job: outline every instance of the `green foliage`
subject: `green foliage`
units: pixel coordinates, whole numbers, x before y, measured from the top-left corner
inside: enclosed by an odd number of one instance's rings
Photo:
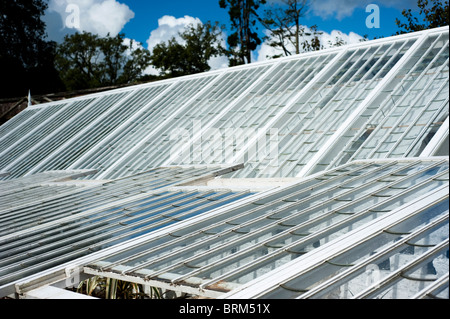
[[[42,0],[19,0],[17,1],[0,1],[0,56],[15,56],[24,67],[32,67],[39,63],[36,54],[40,45],[41,47],[45,34],[45,23],[40,19],[48,5]]]
[[[150,295],[146,294],[142,286],[138,284],[123,281],[115,279],[99,277],[100,276],[94,276],[80,283],[77,289],[77,292],[86,295],[104,299],[143,299],[147,298],[154,299],[162,299],[162,295],[158,289],[153,286],[150,290]]]
[[[99,277],[95,276],[88,279],[80,283],[78,287],[77,292],[83,294],[90,296],[95,296],[96,294],[96,289],[100,288],[102,283],[102,279]]]
[[[126,45],[125,34],[119,34],[115,37],[106,36],[102,38],[97,35],[87,32],[83,32],[64,37],[64,42],[58,46],[55,60],[55,64],[65,85],[68,90],[74,90],[92,88],[131,83],[138,80],[144,70],[150,65],[150,53],[141,47],[135,48],[132,41]]]
[[[223,28],[219,26],[217,22],[213,25],[209,20],[206,24],[188,25],[184,31],[179,34],[184,43],[179,43],[174,36],[166,43],[160,43],[154,47],[151,58],[152,65],[159,69],[162,76],[174,77],[184,75],[193,74],[210,70],[208,62],[212,57],[220,55],[223,50],[220,44],[220,38]]]
[[[219,0],[220,7],[224,9],[228,8],[228,13],[230,17],[231,25],[233,33],[229,35],[227,40],[229,48],[225,52],[229,57],[231,66],[239,65],[247,63],[251,63],[251,52],[255,50],[262,42],[258,34],[257,23],[259,19],[258,10],[260,6],[266,4],[266,0]]]
[[[99,38],[98,36],[90,33],[77,33],[70,36],[65,36],[63,43],[58,46],[55,62],[56,66],[65,85],[68,90],[72,90],[99,87],[102,82],[102,72],[100,64],[101,52]]]
[[[399,34],[424,30],[449,25],[449,1],[431,0],[432,1],[424,0],[418,0],[417,4],[419,9],[419,16],[413,16],[412,9],[406,9],[402,11],[402,15],[406,18],[407,22],[404,23],[398,19],[395,21],[397,25],[401,30],[396,33]]]
[[[46,41],[45,24],[41,19],[47,7],[46,1],[40,0],[9,0],[7,1],[0,1],[0,67],[2,71],[0,97],[15,97],[26,94],[30,88],[34,93],[47,93],[53,90],[57,90],[63,86],[53,65],[53,60],[56,43]]]

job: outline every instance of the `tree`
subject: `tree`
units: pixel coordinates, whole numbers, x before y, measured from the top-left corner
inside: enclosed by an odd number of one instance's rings
[[[128,59],[125,53],[128,48],[124,41],[124,34],[119,34],[115,37],[110,37],[108,33],[108,36],[100,40],[99,47],[101,53],[103,58],[102,64],[101,64],[104,68],[103,80],[102,82],[107,85],[111,85],[118,84],[120,75],[121,72]]]
[[[142,80],[143,82],[147,75],[144,75],[144,73],[151,63],[151,56],[150,52],[146,49],[145,50],[140,44],[138,47],[131,50],[130,59],[128,59],[123,67],[122,73],[119,79],[118,83],[131,83]],[[130,48],[133,48],[134,43],[132,39],[130,43]]]
[[[321,33],[317,31],[316,25],[310,27],[309,30],[299,22],[307,13],[309,4],[309,0],[280,0],[281,4],[273,5],[264,11],[264,16],[260,20],[263,26],[269,31],[269,35],[265,39],[270,46],[281,49],[284,53],[271,57],[274,58],[296,54],[298,54],[302,52],[320,50],[322,47],[320,43],[319,36]]]
[[[224,9],[228,8],[228,12],[231,20],[231,26],[233,33],[229,35],[227,40],[229,48],[226,52],[230,59],[230,66],[238,65],[247,63],[251,63],[251,52],[255,50],[262,42],[258,34],[256,25],[259,19],[259,16],[257,12],[261,5],[266,4],[266,0],[219,0],[220,7]]]
[[[84,32],[66,36],[63,42],[58,46],[55,62],[56,66],[65,85],[68,90],[75,90],[131,83],[139,79],[143,71],[150,65],[150,53],[146,50],[140,47],[135,48],[133,41],[126,43],[124,34],[119,34],[115,37],[107,36],[103,38],[88,32]]]
[[[397,31],[397,34],[419,31],[449,25],[449,1],[431,0],[430,2],[427,0],[418,0],[417,4],[419,9],[419,16],[413,16],[412,9],[406,9],[402,11],[402,15],[407,19],[407,23],[403,23],[398,19],[395,21],[398,27],[403,30]]]
[[[184,32],[180,34],[181,38],[186,42],[185,49],[186,59],[191,70],[190,73],[195,73],[209,71],[211,68],[208,61],[213,57],[221,55],[224,51],[224,49],[221,44],[222,34],[224,27],[220,26],[218,22],[212,24],[209,20],[206,24],[188,25]]]
[[[73,90],[100,87],[102,82],[102,68],[100,64],[101,54],[99,37],[91,33],[83,32],[65,36],[64,41],[58,47],[55,62],[56,66],[65,85],[68,90]]]
[[[189,73],[185,54],[185,50],[184,46],[177,42],[176,38],[172,37],[167,44],[164,42],[157,44],[153,49],[151,60],[152,65],[158,69],[160,69],[161,76],[175,77],[188,74]]]
[[[206,24],[188,25],[182,33],[179,33],[180,39],[180,43],[174,36],[166,43],[162,42],[155,46],[153,50],[151,59],[152,65],[159,69],[162,76],[169,77],[173,77],[209,71],[211,67],[207,64],[212,57],[220,55],[223,51],[220,41],[223,28],[219,26],[217,22],[213,25],[209,20]]]
[[[0,97],[14,97],[26,94],[30,88],[35,93],[47,93],[56,91],[63,86],[53,65],[53,61],[56,45],[54,42],[46,42],[45,24],[41,19],[47,7],[47,3],[42,0],[9,0],[0,2],[0,67],[2,71]]]
[[[140,78],[145,70],[150,65],[150,61],[151,56],[149,51],[145,49],[138,43],[135,47],[135,42],[132,40],[125,40],[125,34],[119,34],[115,37],[108,36],[104,38],[100,39],[100,48],[104,62],[100,65],[104,67],[103,85],[111,85],[132,83]]]

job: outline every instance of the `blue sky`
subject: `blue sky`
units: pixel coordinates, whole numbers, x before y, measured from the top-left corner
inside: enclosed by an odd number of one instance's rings
[[[221,9],[217,0],[161,0],[157,1],[131,0],[49,0],[49,7],[45,19],[47,23],[47,32],[51,40],[61,41],[64,35],[80,31],[88,31],[104,36],[108,31],[112,36],[120,32],[125,33],[126,37],[142,43],[144,47],[150,48],[158,42],[167,40],[185,27],[188,23],[212,21],[218,21],[222,24],[229,25],[229,19],[227,10]],[[347,38],[349,42],[358,40],[358,36],[368,35],[369,39],[382,36],[387,37],[395,33],[398,29],[395,24],[395,18],[402,18],[401,11],[408,8],[416,10],[417,6],[417,0],[404,0],[400,1],[386,0],[311,0],[310,13],[301,21],[305,26],[317,25],[319,30],[332,35],[333,30],[342,32]],[[368,4],[376,4],[380,10],[380,28],[367,28],[366,19],[370,13],[365,12]],[[75,13],[79,15],[78,28],[68,25],[67,21]],[[73,6],[77,7],[77,12],[73,11]],[[268,0],[274,2],[281,0]]]
[[[218,21],[222,24],[227,24],[229,19],[227,11],[219,7],[218,0],[193,0],[147,1],[125,0],[122,3],[126,3],[136,14],[135,18],[128,23],[122,31],[128,36],[144,42],[148,39],[149,31],[157,28],[158,24],[157,20],[164,15],[170,15],[179,18],[186,15],[200,18],[201,22],[212,21]],[[375,37],[393,35],[398,29],[395,23],[395,17],[402,17],[400,8],[409,8],[412,1],[404,1],[405,6],[401,5],[402,1],[397,1],[396,7],[389,7],[380,3],[380,29],[368,29],[365,24],[365,20],[369,14],[365,10],[365,1],[361,1],[361,5],[355,8],[353,14],[339,19],[335,16],[331,15],[324,17],[317,15],[312,12],[303,20],[306,25],[310,26],[316,24],[320,30],[330,33],[333,30],[339,30],[345,33],[354,32],[362,35],[367,34],[371,39]],[[376,4],[376,1],[369,2]]]
[[[158,19],[165,15],[169,15],[178,18],[189,16],[199,18],[202,22],[213,21],[218,21],[224,24],[228,22],[228,15],[226,10],[220,8],[217,0],[192,0],[188,1],[184,0],[154,1],[130,0],[122,1],[127,4],[136,14],[135,18],[128,23],[122,31],[128,36],[145,43],[149,37],[151,30],[155,30],[158,26]]]

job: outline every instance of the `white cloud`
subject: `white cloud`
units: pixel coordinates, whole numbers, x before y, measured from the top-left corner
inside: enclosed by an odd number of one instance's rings
[[[143,48],[142,44],[132,39],[128,38],[124,38],[122,43],[129,48],[125,51],[125,53],[127,56],[131,56],[132,52],[138,49],[143,49]]]
[[[330,33],[318,31],[322,33],[318,36],[320,41],[320,42],[324,49],[332,47],[336,42],[337,39],[342,40],[344,44],[349,44],[358,43],[363,40],[363,37],[353,32],[346,34],[338,30],[334,30]],[[258,57],[257,61],[262,61],[266,60],[271,57],[279,54],[283,54],[283,50],[280,48],[276,48],[269,46],[267,39],[261,46],[258,52]],[[287,47],[290,52],[294,53],[295,51],[294,45],[290,43]],[[312,36],[305,36],[303,40],[311,41]],[[310,33],[311,31],[308,27],[304,26],[305,29],[305,33]],[[266,31],[266,35],[269,35],[268,31]]]
[[[154,47],[158,44],[162,42],[166,42],[173,37],[175,37],[179,43],[183,43],[183,41],[178,34],[183,31],[188,25],[193,24],[193,25],[202,24],[201,19],[195,18],[189,16],[185,16],[181,18],[176,18],[172,16],[165,15],[158,20],[158,28],[152,31],[148,40],[147,41],[148,46],[148,50],[152,51]]]
[[[227,68],[229,65],[229,61],[227,57],[225,56],[215,56],[217,57],[212,57],[208,62],[208,63],[211,68],[211,70],[216,70],[224,68]]]
[[[65,28],[75,28],[79,31],[86,31],[105,37],[109,32],[111,36],[116,36],[123,28],[135,15],[133,11],[126,5],[115,0],[50,0],[49,5],[49,11],[59,13],[62,19]]]
[[[340,20],[346,17],[351,16],[356,8],[363,7],[367,6],[370,2],[369,0],[343,0],[339,1],[331,0],[319,0],[311,2],[311,8],[314,14],[326,18],[334,17]]]

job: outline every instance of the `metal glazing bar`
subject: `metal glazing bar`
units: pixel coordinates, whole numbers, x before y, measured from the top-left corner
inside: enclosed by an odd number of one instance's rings
[[[425,298],[434,299],[440,299],[440,298],[436,296],[436,291],[438,291],[445,288],[448,290],[449,284],[449,273],[448,273],[443,276],[439,278],[433,283],[417,293],[417,294],[412,297],[411,299],[427,299]]]
[[[441,144],[445,143],[446,137],[448,140],[449,132],[449,117],[447,117],[443,124],[441,126],[438,131],[430,142],[422,152],[419,157],[427,157],[436,155],[437,150],[438,152],[439,147],[444,146]]]

